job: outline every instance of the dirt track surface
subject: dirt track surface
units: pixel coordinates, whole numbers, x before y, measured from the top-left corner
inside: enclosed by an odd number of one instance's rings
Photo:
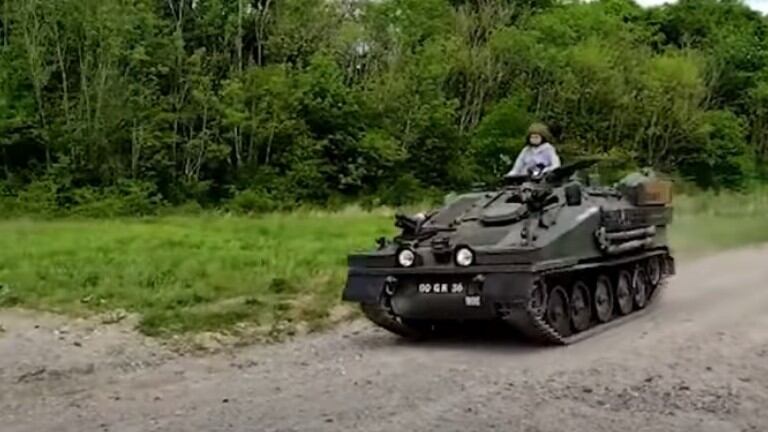
[[[677,274],[651,314],[574,345],[560,348],[531,348],[509,340],[452,340],[421,344],[405,343],[360,321],[334,331],[275,346],[246,348],[230,354],[199,358],[174,356],[120,325],[104,326],[12,311],[0,312],[0,398],[0,428],[3,432],[84,431],[351,431],[615,431],[768,431],[768,246],[730,252],[679,265]]]

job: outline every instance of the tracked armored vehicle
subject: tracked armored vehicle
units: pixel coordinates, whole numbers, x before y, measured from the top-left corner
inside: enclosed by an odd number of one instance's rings
[[[394,239],[380,238],[376,250],[350,255],[347,283],[342,296],[345,301],[360,303],[366,318],[381,327],[406,338],[425,338],[448,324],[499,319],[533,341],[546,344],[569,344],[642,314],[658,296],[667,278],[675,272],[674,263],[667,241],[667,227],[672,218],[670,183],[651,177],[635,176],[633,180],[609,187],[579,180],[576,174],[596,161],[588,159],[544,173],[533,172],[526,176],[505,177],[503,186],[493,191],[468,193],[432,212],[415,216],[396,215],[395,225],[402,230]]]

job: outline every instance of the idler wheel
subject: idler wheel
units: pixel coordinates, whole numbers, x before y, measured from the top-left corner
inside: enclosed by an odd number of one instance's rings
[[[604,275],[600,275],[597,279],[595,285],[595,292],[593,302],[595,313],[598,321],[602,323],[610,321],[613,316],[613,307],[614,303],[612,286],[609,278]]]
[[[647,269],[648,282],[653,289],[658,286],[661,281],[662,277],[662,265],[660,257],[655,256],[650,258],[649,258],[646,265]]]
[[[581,331],[586,330],[590,326],[592,318],[592,309],[590,300],[589,289],[585,283],[578,281],[573,285],[570,299],[571,313],[571,319],[573,327],[576,331]]]
[[[546,288],[545,284],[541,281],[535,282],[530,294],[529,307],[531,311],[534,315],[538,317],[542,317],[546,309]]]
[[[617,280],[615,294],[616,302],[620,315],[626,315],[632,312],[633,308],[632,281],[631,274],[627,271],[620,271]]]
[[[565,291],[562,287],[558,286],[553,289],[549,295],[547,306],[546,317],[548,324],[550,325],[563,336],[569,336],[571,333],[571,325],[569,301],[568,297]]]
[[[633,290],[634,294],[633,298],[634,302],[638,309],[642,309],[647,305],[648,293],[648,279],[645,270],[639,266],[636,270],[633,279]]]

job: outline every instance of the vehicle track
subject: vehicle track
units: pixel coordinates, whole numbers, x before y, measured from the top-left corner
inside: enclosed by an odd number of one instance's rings
[[[737,250],[679,264],[677,272],[651,310],[643,316],[566,347],[537,347],[498,336],[462,337],[417,343],[403,341],[361,320],[331,331],[275,346],[261,346],[203,358],[177,357],[120,326],[90,328],[87,324],[68,323],[59,318],[10,311],[0,312],[0,320],[6,331],[0,335],[0,428],[3,432],[80,431],[372,431],[407,430],[432,431],[567,431],[582,430],[605,431],[768,431],[768,246]]]

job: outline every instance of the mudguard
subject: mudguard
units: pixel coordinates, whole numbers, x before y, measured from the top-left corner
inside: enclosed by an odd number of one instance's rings
[[[348,301],[366,304],[374,304],[378,302],[385,284],[386,276],[372,275],[361,275],[349,275],[342,297],[343,301]]]

